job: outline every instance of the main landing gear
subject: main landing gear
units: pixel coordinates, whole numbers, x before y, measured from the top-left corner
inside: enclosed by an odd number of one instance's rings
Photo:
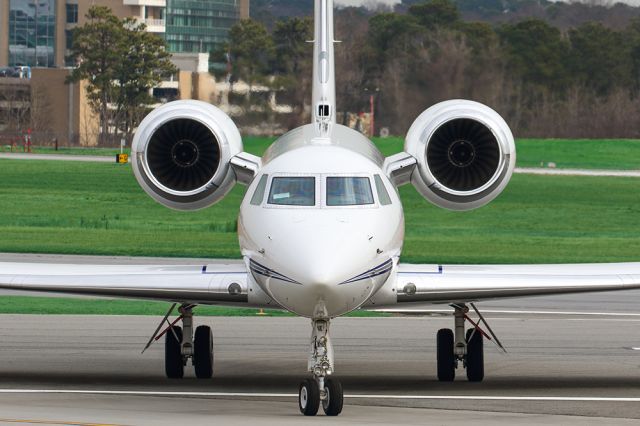
[[[168,318],[177,304],[174,304],[163,319],[146,346],[143,352],[154,342],[165,336],[165,372],[167,377],[173,379],[181,379],[184,375],[184,368],[190,358],[198,379],[212,379],[214,362],[213,347],[213,335],[210,326],[198,326],[193,332],[193,315],[192,310],[195,305],[182,305],[179,309],[180,315],[174,322],[169,323]],[[164,323],[169,324],[163,332],[159,333]],[[183,327],[176,325],[180,320]]]
[[[308,362],[308,369],[314,377],[304,380],[299,387],[299,410],[306,416],[315,416],[321,404],[326,416],[336,416],[341,413],[343,406],[343,391],[341,383],[336,379],[328,378],[333,372],[333,349],[329,334],[329,320],[312,320],[312,331],[310,343],[310,352]]]
[[[437,372],[438,380],[442,382],[450,382],[455,380],[455,371],[461,363],[466,370],[467,379],[471,382],[481,382],[484,377],[484,338],[495,341],[502,350],[506,351],[474,304],[470,304],[486,327],[491,336],[484,332],[477,323],[470,319],[468,315],[469,309],[465,304],[451,305],[454,309],[455,326],[454,331],[450,329],[440,329],[437,334]],[[469,321],[474,327],[465,331],[465,321]]]

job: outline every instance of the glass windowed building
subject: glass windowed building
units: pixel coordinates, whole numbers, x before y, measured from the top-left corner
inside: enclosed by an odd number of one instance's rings
[[[9,52],[8,57],[8,66],[52,67],[55,65],[56,7],[56,0],[38,0],[34,1],[16,0],[9,0],[8,27]]]
[[[98,142],[94,132],[97,120],[88,103],[86,89],[82,84],[64,84],[74,64],[66,61],[72,46],[74,29],[85,24],[87,11],[93,6],[108,6],[118,18],[129,17],[146,24],[148,31],[166,37],[175,61],[182,71],[178,75],[178,80],[164,82],[156,90],[163,99],[198,99],[210,101],[215,85],[207,71],[206,54],[216,50],[227,38],[229,29],[240,19],[249,17],[249,0],[0,0],[0,68],[4,69],[0,77],[0,98],[4,91],[20,85],[30,98],[33,92],[28,88],[36,88],[51,105],[40,131],[47,142],[55,138],[64,143],[92,145]],[[0,135],[14,124],[5,119],[7,107],[0,101]]]
[[[117,17],[131,17],[145,23],[148,31],[164,36],[168,43],[172,53],[210,53],[218,49],[226,40],[229,29],[240,19],[249,17],[249,0],[0,0],[0,66],[65,67],[65,58],[72,41],[72,31],[75,26],[84,24],[85,15],[90,7],[94,5],[109,6]]]
[[[165,36],[169,46],[170,51],[175,52],[210,53],[218,49],[226,40],[230,28],[242,18],[248,18],[248,8],[249,0],[167,0],[167,6],[166,15],[167,19]]]

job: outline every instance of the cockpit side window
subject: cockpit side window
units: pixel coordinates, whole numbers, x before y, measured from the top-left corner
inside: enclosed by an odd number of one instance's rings
[[[377,173],[374,177],[380,205],[386,206],[392,203],[390,196],[385,187],[381,177]]]
[[[251,199],[250,204],[257,206],[261,205],[264,198],[268,177],[265,173],[261,178],[259,182]]]
[[[374,204],[374,200],[369,178],[367,177],[327,177],[326,182],[326,206],[343,206],[366,205]]]
[[[272,180],[268,203],[275,205],[300,206],[315,206],[315,177],[274,177]]]

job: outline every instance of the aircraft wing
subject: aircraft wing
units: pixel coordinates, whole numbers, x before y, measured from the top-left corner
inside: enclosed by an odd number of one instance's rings
[[[640,263],[613,263],[611,264],[565,264],[543,265],[423,265],[399,264],[396,286],[398,304],[429,303],[465,303],[493,299],[592,292],[640,289]]]
[[[243,264],[185,265],[90,265],[33,263],[0,263],[0,289],[53,293],[158,300],[183,303],[248,306],[247,272]]]

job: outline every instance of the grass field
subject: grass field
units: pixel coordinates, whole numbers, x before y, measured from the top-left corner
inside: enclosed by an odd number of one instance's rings
[[[578,140],[556,139],[517,139],[517,166],[522,167],[545,167],[551,162],[555,163],[560,168],[616,169],[624,170],[640,169],[640,140]],[[56,152],[50,147],[34,147],[34,153],[52,153],[78,155],[97,155],[114,156],[120,149],[100,148],[62,148]],[[385,139],[375,138],[375,142],[384,155],[389,155],[402,151],[404,139],[395,137]],[[274,139],[270,138],[249,137],[244,139],[245,149],[249,152],[260,155]],[[130,153],[129,148],[125,152]]]
[[[34,313],[52,315],[88,315],[92,314],[111,315],[146,315],[163,316],[170,307],[169,303],[162,302],[146,301],[95,299],[55,297],[7,296],[1,296],[0,301],[0,312],[4,314],[30,314]],[[254,309],[203,306],[199,306],[193,310],[197,316],[240,316],[255,315],[258,311]],[[265,316],[289,316],[289,313],[277,310],[265,310]]]
[[[176,212],[165,208],[151,200],[138,186],[129,166],[65,162],[0,160],[0,251],[81,254],[231,258],[240,257],[236,231],[236,218],[244,187],[238,186],[218,205],[200,212]],[[403,260],[414,262],[468,263],[571,262],[637,260],[640,256],[640,182],[633,178],[566,177],[516,175],[502,196],[482,209],[464,213],[442,210],[428,204],[409,186],[401,188],[406,218],[406,242]]]
[[[164,316],[171,304],[164,302],[144,301],[72,298],[17,296],[1,296],[0,301],[0,313],[7,314],[29,314],[64,315],[145,315]],[[199,306],[194,309],[194,313],[198,316],[247,316],[251,315],[272,316],[294,316],[286,311],[268,309],[261,312],[255,309],[208,306]],[[386,314],[375,313],[366,311],[354,311],[346,316],[357,317],[386,316]]]
[[[236,231],[236,219],[244,188],[238,186],[220,204],[201,212],[181,213],[167,209],[152,201],[138,186],[129,166],[69,162],[0,160],[0,251],[15,252],[230,258],[240,257]],[[640,180],[631,178],[569,177],[516,175],[504,193],[490,205],[476,211],[459,213],[442,210],[428,204],[409,185],[400,189],[406,220],[406,237],[402,261],[432,263],[538,263],[640,261]],[[65,302],[61,299],[44,299],[40,302],[24,304],[21,299],[0,298],[0,312],[16,312],[17,305],[32,306],[26,311],[45,313],[142,313],[156,314],[166,308],[166,304],[145,304],[138,302],[97,302],[81,301]],[[610,157],[600,157],[597,150],[595,155],[587,155],[583,163],[598,168],[615,168],[624,150]],[[247,150],[259,155],[267,144],[263,139],[247,142]],[[392,153],[396,146],[387,140],[379,143],[386,154]],[[212,310],[213,314],[230,314],[224,310]],[[639,168],[629,159],[626,164],[631,168]]]
[[[611,140],[607,139],[593,140],[573,140],[551,139],[544,140],[536,139],[518,139],[517,144],[518,167],[539,167],[550,162],[556,163],[558,168],[614,169],[625,170],[640,169],[640,140]]]

